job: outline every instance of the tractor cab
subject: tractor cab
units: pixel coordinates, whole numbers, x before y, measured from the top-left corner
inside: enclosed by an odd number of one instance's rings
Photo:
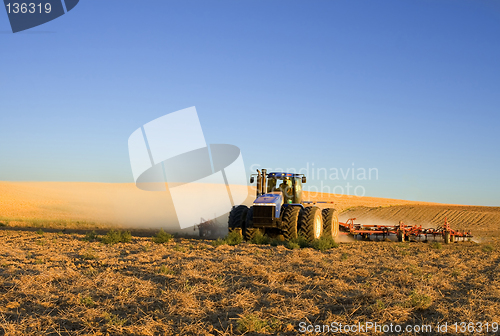
[[[263,195],[281,193],[283,204],[298,204],[302,203],[302,183],[306,183],[306,178],[301,174],[278,172],[267,173],[263,168],[262,173],[258,171],[257,178],[257,198]],[[252,176],[250,182],[254,183],[254,176]]]
[[[298,176],[293,176],[298,174],[284,173],[269,173],[267,177],[267,193],[281,192],[283,197],[283,203],[289,204],[292,203],[301,203],[302,199],[302,177]]]

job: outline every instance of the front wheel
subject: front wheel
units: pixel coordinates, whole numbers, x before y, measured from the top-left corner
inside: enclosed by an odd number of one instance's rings
[[[288,206],[283,210],[282,219],[282,230],[285,241],[289,241],[298,238],[298,229],[299,219],[301,207],[295,206]]]
[[[245,222],[247,217],[248,207],[244,205],[240,205],[233,208],[229,214],[228,225],[228,233],[237,232],[243,237],[246,230]]]
[[[265,234],[264,230],[258,228],[254,228],[253,223],[253,207],[250,207],[247,213],[245,224],[245,230],[243,234],[243,236],[247,241],[251,241],[259,231],[261,234]]]
[[[323,232],[323,221],[321,209],[317,207],[313,206],[311,207],[307,207],[303,210],[300,222],[300,234],[309,241],[311,242],[316,239],[320,238]]]

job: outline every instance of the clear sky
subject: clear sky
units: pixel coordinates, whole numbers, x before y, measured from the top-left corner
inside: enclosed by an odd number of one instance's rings
[[[438,202],[500,206],[499,150],[500,102],[500,4],[496,1],[290,1],[209,1],[179,1],[83,0],[71,12],[53,21],[24,32],[11,34],[6,11],[0,9],[0,180],[21,181],[66,181],[133,182],[126,140],[140,126],[167,113],[193,106],[197,108],[207,143],[227,143],[240,146],[247,169],[256,164],[272,168],[323,168],[331,172],[338,168],[340,180],[308,178],[308,186],[363,186],[364,195]],[[378,180],[343,179],[340,171],[377,168]]]

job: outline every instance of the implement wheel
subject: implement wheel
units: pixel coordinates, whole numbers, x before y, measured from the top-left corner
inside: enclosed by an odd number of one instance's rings
[[[248,211],[248,207],[244,205],[240,205],[233,208],[229,214],[228,225],[228,233],[237,232],[243,237],[245,233],[246,229],[245,223]]]
[[[302,211],[302,215],[300,221],[300,227],[299,234],[311,242],[316,239],[320,238],[323,232],[323,221],[321,209],[317,207],[313,206],[311,207],[307,207]]]
[[[445,244],[449,244],[450,242],[450,232],[445,232],[444,235],[444,242]]]
[[[282,219],[282,230],[285,241],[289,241],[298,237],[298,229],[299,219],[301,207],[297,206],[288,206],[283,210]]]
[[[335,238],[338,236],[339,230],[339,226],[338,217],[336,213],[336,210],[332,208],[322,209],[323,225],[323,235],[329,237]]]
[[[399,242],[404,242],[405,240],[405,236],[403,232],[399,232],[398,231],[397,236]]]

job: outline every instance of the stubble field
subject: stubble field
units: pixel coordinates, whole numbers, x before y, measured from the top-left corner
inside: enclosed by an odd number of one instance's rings
[[[490,323],[500,323],[500,285],[498,277],[500,269],[499,208],[454,206],[386,199],[338,197],[330,195],[306,195],[312,200],[334,201],[341,218],[358,217],[357,222],[393,224],[399,220],[428,227],[438,226],[446,216],[455,228],[473,230],[475,241],[445,245],[439,242],[348,241],[324,252],[310,248],[290,249],[282,245],[275,246],[244,243],[234,246],[223,244],[219,246],[208,240],[175,238],[163,244],[155,244],[150,237],[157,229],[145,233],[136,231],[129,242],[109,244],[89,232],[98,227],[104,235],[110,223],[96,225],[88,214],[105,214],[105,204],[92,195],[114,195],[116,186],[103,185],[86,186],[78,193],[71,192],[78,184],[67,186],[59,184],[40,185],[0,183],[1,195],[0,215],[0,335],[257,335],[266,334],[297,335],[318,325],[325,334],[345,334],[326,327],[372,323],[417,327],[430,326],[433,330],[414,334],[436,335],[438,324],[448,323],[448,332],[455,335],[453,323]],[[484,334],[476,331],[466,331],[459,334]],[[128,186],[120,185],[120,193],[129,190]],[[70,231],[80,226],[82,234]],[[378,334],[372,330],[365,334]]]
[[[370,322],[382,324],[429,325],[436,327],[438,323],[473,322],[500,322],[499,243],[481,244],[470,242],[449,244],[414,242],[407,243],[354,241],[323,252],[311,248],[288,249],[283,246],[245,244],[213,246],[211,241],[188,239],[175,239],[163,244],[155,244],[147,237],[134,237],[131,242],[108,245],[98,241],[86,241],[84,235],[1,230],[0,305],[0,329],[7,335],[205,335],[273,334],[296,335],[307,325],[353,324]]]

